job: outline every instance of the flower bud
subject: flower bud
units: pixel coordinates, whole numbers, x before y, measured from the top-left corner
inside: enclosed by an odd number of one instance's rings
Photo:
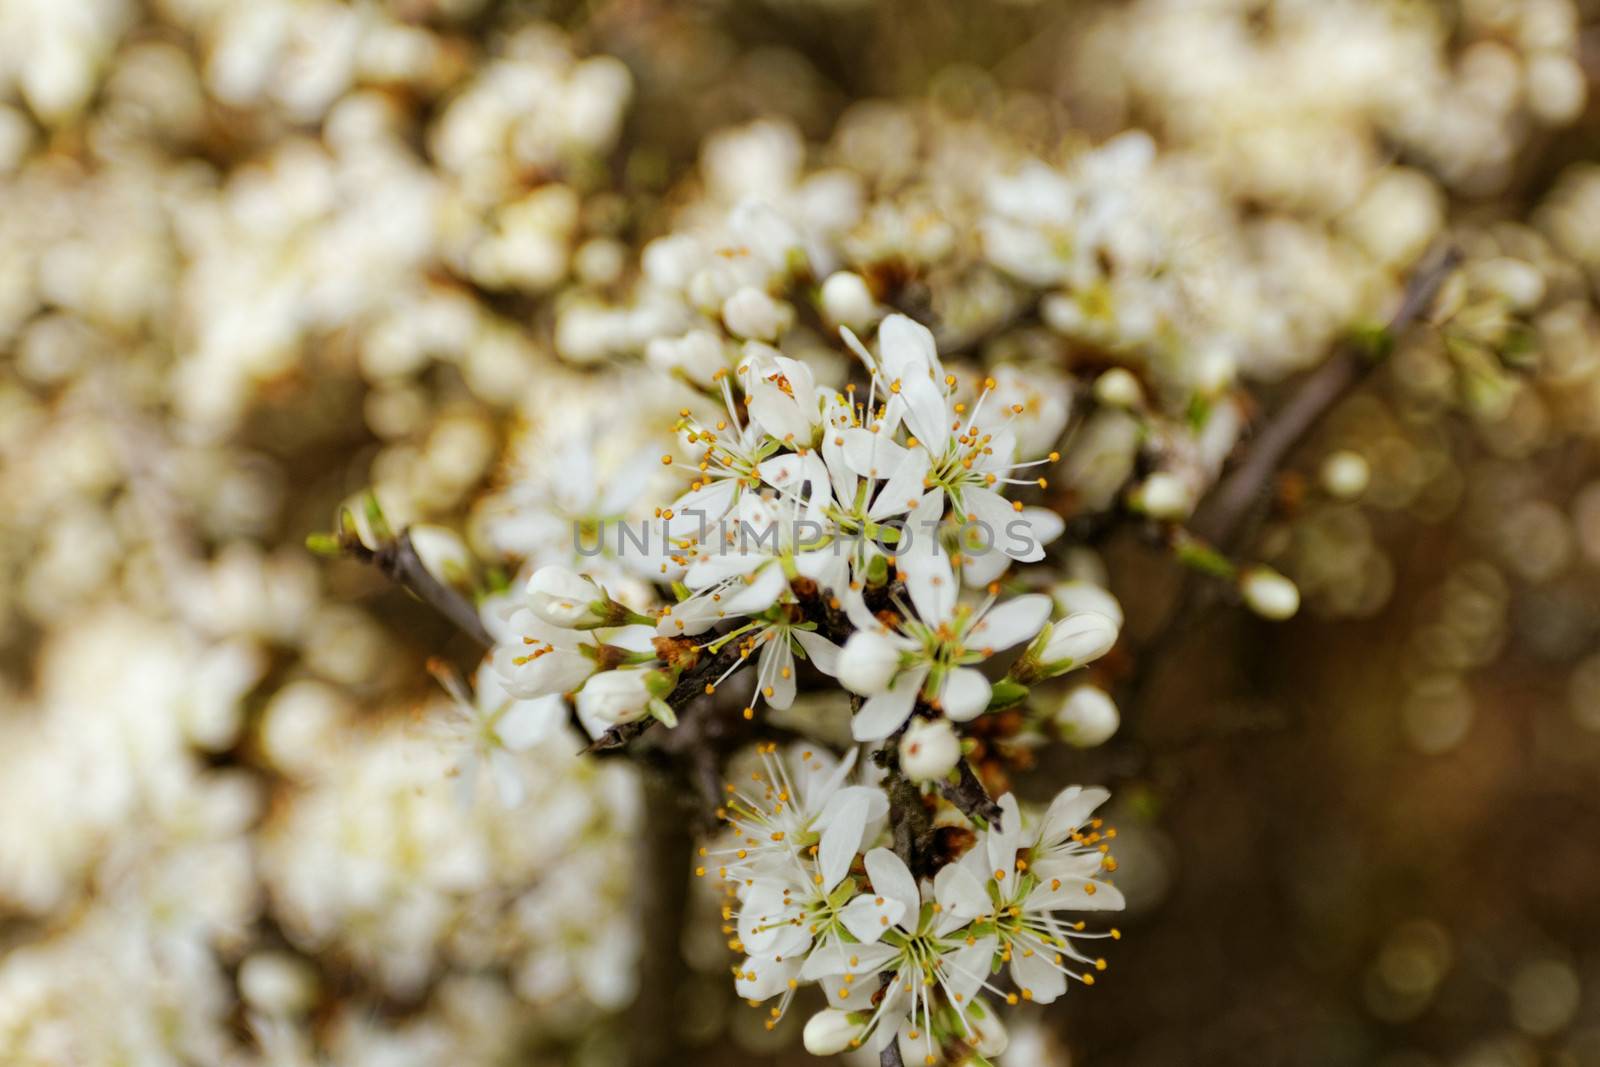
[[[838,659],[837,679],[846,688],[860,695],[873,695],[887,689],[900,663],[900,651],[890,639],[878,633],[862,630],[855,633],[847,641]]]
[[[1353,500],[1366,490],[1370,476],[1370,469],[1366,459],[1359,454],[1349,450],[1342,450],[1330,453],[1321,464],[1320,477],[1323,488],[1334,497],[1341,500]]]
[[[253,953],[241,963],[238,973],[238,983],[244,1002],[255,1011],[274,1016],[285,1016],[297,1014],[307,1009],[316,997],[317,981],[315,973],[306,961],[290,953],[270,950]]]
[[[1065,664],[1061,669],[1081,666],[1102,657],[1116,642],[1119,628],[1113,619],[1096,611],[1080,611],[1056,621],[1046,632],[1040,659],[1049,667]]]
[[[1193,506],[1192,494],[1181,478],[1171,472],[1159,471],[1152,474],[1133,493],[1133,504],[1139,510],[1157,520],[1180,520],[1187,517]]]
[[[787,327],[787,305],[781,305],[766,293],[752,286],[743,286],[726,299],[722,306],[722,318],[729,331],[742,338],[772,341]]]
[[[1278,621],[1289,619],[1298,611],[1300,596],[1297,586],[1289,579],[1268,567],[1255,566],[1246,569],[1239,579],[1239,589],[1251,611],[1267,619]]]
[[[613,725],[636,721],[646,715],[650,701],[671,690],[671,676],[662,671],[639,668],[619,668],[600,672],[591,676],[577,695],[577,707],[580,715]]]
[[[1084,748],[1098,746],[1111,738],[1120,724],[1118,709],[1110,696],[1100,688],[1090,685],[1079,685],[1069,690],[1051,717],[1063,740],[1077,747]]]
[[[861,1026],[851,1018],[851,1014],[839,1009],[827,1008],[817,1013],[808,1020],[803,1031],[803,1044],[808,1052],[817,1056],[835,1055],[848,1049],[861,1030]]]
[[[974,998],[969,1008],[967,1021],[972,1031],[974,1049],[982,1058],[991,1059],[1004,1053],[1009,1044],[1008,1031],[995,1012],[980,998]]]
[[[1100,614],[1110,619],[1120,628],[1124,620],[1124,613],[1116,597],[1102,586],[1089,581],[1069,580],[1058,583],[1049,591],[1058,611],[1065,616],[1087,611]]]
[[[679,374],[691,383],[703,387],[711,387],[718,373],[727,369],[728,363],[721,339],[709,330],[697,329],[677,338],[657,338],[650,341],[646,349],[646,361],[656,369]]]
[[[859,329],[869,325],[877,315],[878,307],[864,279],[856,273],[841,270],[829,276],[822,284],[820,298],[823,312],[829,320],[835,323]]]
[[[1093,389],[1095,399],[1105,406],[1119,408],[1135,408],[1142,402],[1142,390],[1137,377],[1125,368],[1116,367],[1102,373],[1095,381]]]
[[[960,741],[949,721],[942,718],[931,720],[914,717],[902,737],[899,750],[901,770],[913,781],[926,781],[942,778],[955,767],[961,755]]]
[[[548,565],[537,570],[529,580],[527,587],[530,609],[544,622],[563,628],[586,628],[604,624],[605,607],[608,599],[603,591],[587,578],[559,565]]]
[[[1116,642],[1120,627],[1116,621],[1097,611],[1087,610],[1072,613],[1046,626],[1014,665],[1003,685],[1014,682],[1024,687],[1082,666],[1104,655]]]

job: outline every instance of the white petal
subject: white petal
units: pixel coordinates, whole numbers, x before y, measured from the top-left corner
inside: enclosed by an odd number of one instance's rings
[[[958,1004],[970,1002],[979,989],[989,980],[991,963],[997,948],[997,937],[989,935],[970,945],[964,945],[941,959],[941,966],[947,975],[946,982],[951,994],[959,996]]]
[[[1067,981],[1066,976],[1053,965],[1052,958],[1044,954],[1049,948],[1034,948],[1031,955],[1020,945],[1013,948],[1010,970],[1011,976],[1018,989],[1026,992],[1031,1000],[1038,1003],[1051,1003],[1066,991]]]
[[[1060,910],[1081,911],[1121,911],[1125,905],[1124,897],[1116,887],[1108,883],[1074,876],[1047,863],[1032,870],[1041,881],[1029,894],[1024,905],[1025,910],[1033,913]]]
[[[1044,547],[1032,533],[1032,526],[1004,497],[990,489],[974,486],[964,486],[961,491],[961,501],[964,511],[963,522],[977,525],[985,542],[994,546],[995,550],[1021,562],[1034,562],[1044,557]]]
[[[958,917],[964,922],[989,913],[994,907],[988,894],[986,884],[975,874],[972,863],[950,863],[939,869],[934,880],[935,898],[946,912]]]
[[[972,628],[966,643],[970,647],[997,650],[1005,649],[1031,639],[1037,634],[1049,617],[1052,607],[1051,599],[1045,594],[1029,594],[995,605]]]
[[[869,697],[852,719],[852,735],[858,741],[877,741],[886,738],[902,725],[910,714],[928,672],[926,665],[900,672],[888,691]]]
[[[1065,841],[1071,833],[1088,821],[1091,814],[1110,797],[1109,791],[1100,787],[1089,787],[1071,786],[1059,793],[1052,801],[1042,821],[1039,839],[1041,844],[1050,845]]]
[[[884,479],[889,477],[907,461],[911,451],[893,441],[887,431],[876,432],[860,427],[845,431],[843,450],[845,461],[855,474],[864,477]]]
[[[822,833],[818,854],[818,863],[823,880],[821,888],[825,892],[831,891],[847,874],[859,850],[868,818],[868,801],[863,796],[851,796],[844,799]]]
[[[780,961],[766,958],[747,957],[737,972],[736,989],[738,996],[747,1000],[761,1001],[782,993],[788,988],[789,981],[798,977],[803,963],[803,958],[788,957]]]
[[[898,921],[907,932],[915,933],[920,911],[920,896],[915,879],[902,860],[891,849],[877,848],[866,853],[864,860],[867,873],[871,880],[873,892],[878,896],[898,901],[900,905],[900,918],[890,921]]]
[[[1008,899],[1016,886],[1017,874],[1014,866],[1015,856],[1021,839],[1021,818],[1018,804],[1013,794],[1008,793],[997,799],[1002,813],[999,828],[991,826],[985,837],[985,842],[990,870],[1004,872],[1001,886]]]
[[[774,633],[764,643],[758,662],[758,684],[764,697],[771,706],[778,709],[786,709],[792,705],[796,691],[793,653],[786,635]],[[767,695],[767,688],[771,688],[771,694]]]
[[[815,667],[823,673],[833,676],[836,671],[840,647],[814,631],[796,630],[791,633]]]
[[[876,974],[882,967],[899,954],[899,950],[886,944],[846,944],[835,938],[831,938],[811,951],[800,971],[800,978],[808,982],[827,977],[841,977],[848,974],[856,978]]]
[[[930,626],[936,626],[951,619],[959,589],[954,579],[949,559],[941,544],[938,529],[943,509],[943,493],[938,489],[927,493],[906,520],[905,545],[895,556],[897,568],[905,573],[905,582],[919,617]]]
[[[532,699],[517,701],[502,715],[495,725],[496,733],[507,748],[513,751],[524,751],[551,735],[566,717],[566,702],[559,694],[554,694]]]
[[[946,717],[956,722],[966,722],[980,715],[988,705],[992,690],[988,679],[979,671],[973,668],[961,667],[951,670],[946,676],[940,698],[940,707]]]
[[[751,614],[763,611],[770,607],[787,587],[787,580],[780,566],[774,563],[759,571],[753,582],[746,583],[733,594],[724,598],[724,611],[729,614]]]
[[[893,926],[902,921],[906,909],[900,901],[885,896],[863,893],[849,902],[839,913],[840,923],[859,941],[865,944],[875,943]]]
[[[929,455],[923,448],[906,450],[904,458],[890,472],[889,479],[879,491],[868,510],[868,518],[881,519],[911,511],[919,504],[925,492],[923,482],[927,475],[930,463]]]

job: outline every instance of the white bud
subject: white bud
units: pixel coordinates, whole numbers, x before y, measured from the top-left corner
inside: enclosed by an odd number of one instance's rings
[[[1253,612],[1265,618],[1280,621],[1292,617],[1298,610],[1300,599],[1298,588],[1291,580],[1271,569],[1263,566],[1255,566],[1244,571],[1239,582],[1239,587],[1246,603]]]
[[[1133,408],[1139,406],[1142,400],[1142,389],[1136,376],[1125,368],[1117,367],[1108,370],[1101,374],[1094,384],[1094,396],[1098,402],[1109,407],[1124,408]]]
[[[841,271],[831,275],[823,282],[820,295],[822,309],[826,317],[834,323],[860,329],[866,327],[877,317],[878,307],[865,280],[855,272]]]
[[[725,300],[721,309],[724,323],[731,332],[743,338],[772,341],[787,327],[790,309],[785,305],[781,305],[766,293],[752,286],[743,286]]]
[[[1107,653],[1116,642],[1119,630],[1117,623],[1107,616],[1094,611],[1082,611],[1067,616],[1052,624],[1039,657],[1045,665],[1052,667],[1063,664],[1075,667],[1094,661]]]
[[[914,781],[926,781],[942,778],[955,767],[961,755],[960,742],[951,723],[942,718],[932,720],[913,718],[900,741],[900,765],[903,772]]]
[[[531,610],[542,620],[554,626],[573,628],[602,621],[594,609],[595,602],[605,600],[604,594],[595,584],[568,568],[556,565],[548,565],[537,570],[529,580],[526,589]]]
[[[1004,1053],[1009,1044],[1009,1035],[1007,1029],[993,1010],[980,998],[974,998],[968,1013],[968,1022],[976,1039],[974,1050],[983,1058],[992,1059]]]
[[[849,1013],[839,1009],[827,1008],[817,1013],[808,1020],[803,1031],[803,1044],[808,1052],[817,1056],[831,1056],[845,1051],[861,1031],[861,1026],[852,1020]]]
[[[1052,587],[1050,594],[1059,613],[1064,616],[1082,612],[1095,612],[1110,618],[1119,628],[1124,622],[1124,613],[1116,597],[1100,585],[1084,580],[1066,580],[1058,583]]]
[[[253,1009],[264,1014],[278,1016],[297,1014],[309,1007],[316,993],[316,976],[308,963],[296,956],[282,951],[261,951],[248,956],[239,967],[238,984],[244,1001]]]
[[[1360,496],[1366,490],[1370,477],[1370,468],[1365,458],[1356,452],[1348,450],[1339,450],[1328,455],[1321,464],[1320,477],[1323,487],[1330,495],[1342,500],[1350,500]]]
[[[1200,356],[1197,362],[1195,374],[1195,387],[1204,394],[1213,395],[1222,391],[1233,383],[1237,374],[1237,363],[1233,356],[1225,352],[1213,350]]]
[[[900,664],[900,650],[885,635],[863,630],[855,633],[847,641],[838,659],[837,679],[846,688],[860,695],[873,695],[886,690]]]
[[[677,338],[656,338],[650,341],[646,349],[646,359],[653,368],[668,372],[677,372],[694,384],[705,387],[715,383],[717,373],[727,369],[728,363],[722,342],[718,336],[709,330],[697,329]]]
[[[1135,490],[1133,502],[1138,509],[1153,518],[1160,520],[1178,520],[1186,517],[1194,505],[1188,487],[1180,477],[1169,472],[1159,471],[1152,474]]]
[[[636,721],[646,714],[648,703],[653,696],[650,675],[658,673],[637,668],[619,668],[598,672],[589,678],[577,695],[577,707],[580,715],[613,725]]]
[[[1090,685],[1079,685],[1069,690],[1051,718],[1064,741],[1081,748],[1096,747],[1113,737],[1120,724],[1119,712],[1112,698],[1100,688]]]

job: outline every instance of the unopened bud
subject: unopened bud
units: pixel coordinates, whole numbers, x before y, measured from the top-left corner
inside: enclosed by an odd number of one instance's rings
[[[1120,725],[1119,712],[1111,697],[1100,688],[1090,685],[1079,685],[1069,690],[1052,716],[1052,720],[1063,740],[1077,747],[1086,748],[1101,745],[1112,737]]]
[[[878,315],[879,309],[864,279],[856,273],[841,270],[829,276],[821,285],[820,298],[823,314],[834,323],[859,329],[869,326]]]
[[[1289,619],[1297,612],[1300,602],[1299,590],[1291,580],[1271,569],[1263,566],[1246,568],[1240,577],[1239,588],[1248,607],[1259,616],[1278,621]]]
[[[1348,449],[1330,453],[1321,464],[1320,477],[1323,487],[1330,495],[1341,500],[1351,500],[1357,498],[1366,490],[1370,477],[1370,469],[1365,457]]]
[[[943,718],[930,720],[914,718],[902,737],[899,748],[901,769],[912,781],[928,781],[942,778],[955,767],[961,756],[960,742],[951,723]]]
[[[1136,375],[1124,368],[1116,367],[1102,373],[1094,384],[1094,397],[1100,403],[1108,407],[1125,408],[1133,408],[1139,406],[1142,401],[1142,389]]]
[[[849,1048],[860,1032],[862,1026],[852,1019],[851,1014],[839,1009],[827,1008],[812,1016],[807,1022],[803,1031],[803,1044],[808,1052],[817,1056],[837,1055]]]

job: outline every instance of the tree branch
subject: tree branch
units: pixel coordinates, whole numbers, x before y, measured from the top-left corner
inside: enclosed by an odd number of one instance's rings
[[[1233,548],[1245,522],[1262,498],[1269,481],[1291,451],[1337,402],[1361,382],[1380,362],[1370,351],[1348,344],[1311,373],[1255,437],[1243,462],[1210,493],[1188,527],[1195,536],[1225,551]],[[1411,277],[1399,307],[1378,339],[1380,354],[1429,307],[1443,284],[1461,260],[1460,252],[1447,245],[1428,256]]]
[[[491,647],[494,642],[483,625],[476,608],[467,597],[437,579],[425,566],[410,537],[409,529],[404,529],[374,550],[352,535],[341,534],[337,540],[338,552],[374,566],[390,580],[433,608],[484,649]],[[330,553],[332,549],[318,549]]]
[[[992,799],[967,760],[963,759],[957,764],[958,781],[954,783],[941,779],[937,785],[941,795],[960,810],[969,818],[980,818],[994,828],[999,828],[1002,812],[1000,806]]]

